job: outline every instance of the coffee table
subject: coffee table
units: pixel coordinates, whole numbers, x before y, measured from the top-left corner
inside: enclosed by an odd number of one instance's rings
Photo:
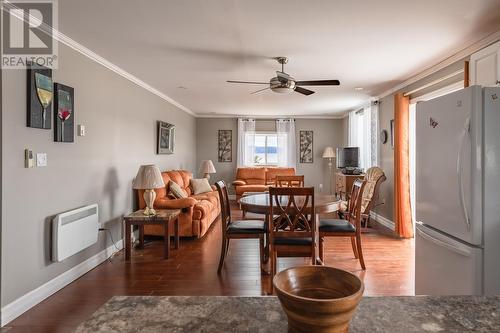
[[[139,243],[142,248],[144,245],[144,225],[163,225],[164,229],[164,259],[168,259],[170,254],[170,231],[169,224],[174,222],[175,244],[175,249],[178,249],[179,245],[179,218],[180,210],[173,210],[157,209],[155,215],[148,216],[143,214],[143,210],[136,211],[124,217],[125,233],[125,260],[129,262],[131,255],[131,226],[135,225],[139,226]]]

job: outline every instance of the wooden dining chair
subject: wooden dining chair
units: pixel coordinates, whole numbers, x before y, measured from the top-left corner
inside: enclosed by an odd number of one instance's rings
[[[277,269],[277,257],[310,257],[312,265],[316,264],[315,245],[315,221],[314,198],[314,187],[308,187],[292,188],[284,187],[269,187],[269,193],[270,205],[268,214],[269,220],[269,240],[271,267],[271,276],[275,276]]]
[[[304,175],[277,175],[275,181],[275,186],[278,187],[304,187]]]
[[[355,258],[359,259],[362,269],[365,270],[365,265],[363,257],[361,242],[361,213],[362,195],[366,181],[358,179],[353,183],[350,199],[348,205],[347,214],[345,214],[345,219],[319,219],[319,251],[320,259],[324,262],[323,254],[324,250],[324,237],[350,237],[352,248]]]
[[[230,204],[226,185],[224,181],[217,181],[215,185],[219,194],[221,207],[222,242],[221,247],[221,251],[218,269],[218,275],[221,272],[229,246],[229,241],[232,239],[247,239],[258,238],[259,242],[261,269],[264,262],[264,239],[266,232],[265,222],[262,220],[242,220],[232,221],[231,214]]]

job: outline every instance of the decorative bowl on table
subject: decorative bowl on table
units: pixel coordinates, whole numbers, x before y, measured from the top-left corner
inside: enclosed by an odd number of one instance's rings
[[[273,284],[283,308],[288,318],[289,332],[327,333],[340,332],[348,332],[349,323],[354,314],[355,310],[361,299],[364,289],[364,284],[357,276],[349,272],[331,267],[321,266],[297,266],[280,272],[273,278]]]

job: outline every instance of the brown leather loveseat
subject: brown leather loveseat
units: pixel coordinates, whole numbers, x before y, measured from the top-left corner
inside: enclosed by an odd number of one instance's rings
[[[219,218],[220,212],[220,207],[218,193],[214,188],[209,192],[197,195],[193,195],[192,187],[191,189],[189,180],[193,178],[191,172],[184,170],[174,170],[161,173],[166,187],[155,190],[157,195],[154,204],[154,209],[181,209],[180,220],[180,236],[194,236],[200,238],[205,234],[213,222]],[[170,180],[176,183],[187,193],[188,198],[175,199],[169,195],[169,184]],[[145,235],[164,235],[163,230],[163,226],[157,225],[145,225]],[[146,206],[143,197],[143,191],[139,190],[138,195],[140,210]]]
[[[237,169],[236,180],[232,183],[235,189],[236,197],[237,202],[245,192],[263,192],[267,191],[268,187],[275,184],[276,176],[279,175],[295,175],[295,168],[273,167],[243,167]]]

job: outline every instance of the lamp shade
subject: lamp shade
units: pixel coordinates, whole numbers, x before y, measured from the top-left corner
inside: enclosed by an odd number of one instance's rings
[[[216,173],[216,170],[213,164],[212,160],[204,160],[201,162],[200,171],[200,172],[205,174]]]
[[[152,189],[161,188],[165,186],[160,170],[156,165],[142,165],[139,169],[137,174],[133,182],[133,189]]]
[[[326,147],[323,152],[322,158],[335,158],[335,152],[333,148],[333,147]]]

